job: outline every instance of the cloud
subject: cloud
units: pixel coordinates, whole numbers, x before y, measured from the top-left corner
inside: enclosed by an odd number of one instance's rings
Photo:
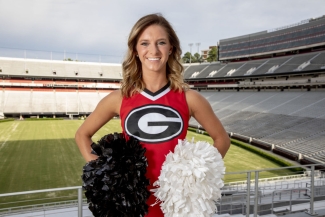
[[[0,47],[54,51],[106,55],[113,61],[121,61],[126,50],[127,37],[134,23],[143,15],[160,12],[169,20],[179,36],[184,53],[189,50],[188,44],[200,42],[200,49],[206,49],[210,45],[216,45],[218,40],[257,32],[296,23],[302,20],[323,15],[323,11],[318,0],[287,0],[282,2],[270,0],[251,0],[247,1],[237,0],[209,0],[203,1],[168,0],[157,2],[146,0],[138,0],[132,1],[124,0],[29,0],[0,0],[0,32],[1,38]],[[192,51],[196,51],[198,47],[192,47]]]

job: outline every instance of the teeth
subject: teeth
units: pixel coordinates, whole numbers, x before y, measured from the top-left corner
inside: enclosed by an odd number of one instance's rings
[[[148,60],[159,60],[161,58],[148,58]]]

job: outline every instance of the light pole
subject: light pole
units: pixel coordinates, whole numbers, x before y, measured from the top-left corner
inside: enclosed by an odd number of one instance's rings
[[[198,60],[196,60],[200,63],[201,63],[201,59],[200,61],[201,57],[200,59],[201,55],[199,52],[199,47],[201,43],[196,43],[197,48],[197,52],[199,55]]]
[[[191,57],[192,53],[191,55],[191,50],[193,43],[189,43],[190,49],[190,65],[191,63]]]
[[[197,53],[200,54],[199,51],[199,47],[201,43],[196,43],[197,49]]]

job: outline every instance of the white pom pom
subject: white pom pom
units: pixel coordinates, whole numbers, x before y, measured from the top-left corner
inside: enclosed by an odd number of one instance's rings
[[[158,179],[153,185],[159,187],[152,190],[158,201],[161,201],[160,205],[165,217],[180,217],[184,216],[193,217],[211,217],[217,210],[215,202],[216,201],[221,198],[221,189],[223,186],[223,175],[225,171],[224,163],[221,155],[216,148],[206,142],[199,141],[194,144],[193,141],[191,143],[185,140],[183,141],[179,140],[178,144],[175,148],[174,153],[170,152],[166,157],[166,159],[162,166],[161,173]]]

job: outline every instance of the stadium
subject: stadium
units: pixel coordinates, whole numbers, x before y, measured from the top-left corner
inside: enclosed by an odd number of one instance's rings
[[[237,164],[245,165],[239,170],[227,170],[221,200],[216,202],[218,210],[215,216],[308,216],[312,215],[325,216],[325,16],[312,18],[299,23],[270,31],[266,31],[220,40],[218,46],[219,58],[218,62],[184,64],[184,78],[191,88],[196,90],[209,101],[215,113],[219,118],[232,140],[234,155],[225,159],[227,168],[231,168],[230,157]],[[0,156],[5,162],[0,168],[1,173],[7,175],[1,179],[0,206],[0,216],[91,216],[83,196],[80,180],[74,179],[68,187],[63,179],[67,179],[66,174],[80,174],[83,162],[71,136],[84,119],[90,114],[101,99],[114,90],[120,88],[121,72],[121,64],[32,59],[3,56],[0,60],[0,120],[0,128],[4,133],[0,137]],[[206,132],[195,120],[190,119],[189,138],[206,139]],[[120,131],[118,117],[97,133],[94,140],[98,139],[107,132]],[[56,160],[64,152],[72,158]],[[25,180],[19,187],[12,183],[20,179]],[[32,158],[40,154],[42,162],[37,162]],[[58,177],[66,177],[54,183],[50,180]],[[248,168],[245,163],[251,159],[255,161],[248,163],[254,167]],[[47,177],[47,170],[51,170],[52,177]],[[275,163],[266,165],[264,161]],[[75,168],[68,164],[74,162]]]

